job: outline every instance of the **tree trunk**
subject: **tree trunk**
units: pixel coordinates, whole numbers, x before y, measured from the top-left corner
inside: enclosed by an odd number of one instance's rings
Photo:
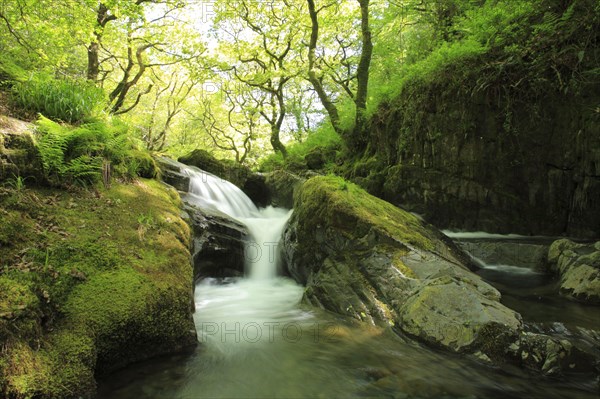
[[[339,114],[335,104],[331,101],[324,88],[321,80],[317,74],[315,62],[316,60],[316,50],[319,32],[318,18],[318,14],[315,8],[314,0],[308,0],[308,7],[311,20],[311,35],[309,45],[308,57],[309,65],[308,77],[310,82],[315,90],[323,106],[326,110],[328,114],[335,131],[340,135],[344,134],[339,126],[340,122]]]
[[[99,44],[96,40],[95,42],[91,42],[88,48],[88,60],[87,75],[87,79],[94,82],[98,82],[99,68]]]
[[[357,71],[357,90],[355,100],[356,109],[355,120],[355,125],[350,138],[349,143],[351,148],[358,148],[365,144],[366,139],[365,132],[366,114],[365,116],[368,91],[369,72],[373,49],[372,36],[369,24],[369,0],[358,0],[360,5],[361,13],[361,24],[362,46],[361,55]]]
[[[107,23],[117,18],[113,15],[109,15],[109,9],[102,3],[100,3],[96,14],[97,25],[94,34],[96,39],[90,43],[88,47],[88,56],[87,79],[94,82],[98,82],[99,70],[99,58],[100,44],[102,37],[103,31]]]

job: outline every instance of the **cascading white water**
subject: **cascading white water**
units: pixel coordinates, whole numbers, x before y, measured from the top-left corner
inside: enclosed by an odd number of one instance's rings
[[[211,207],[232,217],[246,225],[253,240],[246,245],[245,260],[249,277],[253,279],[268,279],[276,277],[278,258],[277,247],[284,227],[292,211],[280,208],[269,207],[259,210],[248,196],[241,190],[230,182],[198,169],[186,168],[186,172],[190,177],[189,198],[202,207]]]
[[[200,207],[209,207],[220,211],[236,219],[256,217],[259,213],[259,211],[252,201],[236,186],[230,182],[196,168],[188,167],[183,170],[190,178],[189,195]]]
[[[215,209],[245,224],[252,238],[246,245],[245,256],[247,278],[224,284],[213,279],[205,279],[196,286],[196,310],[195,319],[199,337],[216,356],[233,355],[248,344],[266,343],[288,323],[306,319],[308,316],[297,308],[304,289],[291,280],[277,276],[278,251],[277,247],[285,225],[293,211],[285,209],[270,207],[259,209],[253,203],[238,187],[227,181],[195,168],[185,168],[185,172],[190,176],[190,186],[187,200],[199,206]]]

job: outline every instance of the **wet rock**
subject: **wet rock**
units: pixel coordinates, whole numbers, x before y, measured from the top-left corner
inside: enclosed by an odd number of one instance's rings
[[[289,272],[297,281],[306,284],[305,302],[373,324],[382,323],[392,325],[401,332],[434,346],[457,352],[475,352],[481,350],[492,359],[504,356],[504,344],[508,345],[517,338],[521,328],[521,316],[499,303],[500,293],[471,272],[464,253],[450,242],[443,239],[443,235],[414,216],[386,202],[371,196],[356,186],[336,177],[314,177],[303,184],[295,194],[295,211],[284,234],[284,250]]]
[[[507,264],[536,270],[541,268],[545,265],[549,244],[508,241],[468,240],[461,240],[457,242],[460,247],[472,255],[484,261],[489,264]]]
[[[491,299],[485,296],[471,285],[455,278],[440,278],[426,281],[412,297],[408,298],[401,308],[400,317],[401,327],[405,332],[418,337],[423,341],[458,352],[462,352],[480,344],[489,346],[491,342],[484,342],[492,335],[498,336],[515,334],[521,326],[521,319],[519,315],[510,309],[500,304],[497,299]],[[484,329],[493,329],[493,334],[482,334]]]
[[[593,244],[578,244],[566,239],[562,239],[554,242],[551,246],[548,252],[548,263],[551,270],[560,276],[560,286],[559,290],[561,294],[571,299],[592,304],[600,304],[600,242]]]
[[[189,200],[187,193],[190,183],[190,178],[182,172],[182,164],[165,157],[156,159],[162,170],[161,176],[164,182],[174,187],[181,192],[181,199],[183,203],[183,217],[194,231],[191,250],[195,278],[210,277],[235,277],[244,275],[244,248],[249,232],[245,226],[233,218],[223,213],[213,209],[199,207]]]
[[[161,171],[160,175],[162,180],[166,183],[172,186],[178,190],[184,192],[188,192],[189,188],[190,181],[190,177],[182,173],[180,164],[174,161],[169,158],[163,157],[158,157],[156,160],[159,167]]]
[[[244,193],[259,207],[265,207],[271,204],[271,200],[272,194],[265,182],[266,179],[264,175],[257,173],[252,174],[248,175],[246,180],[241,188]]]
[[[189,216],[189,222],[193,229],[192,256],[194,268],[194,275],[196,279],[204,277],[231,277],[244,276],[244,246],[249,233],[244,225],[232,218],[216,210],[204,209],[194,206],[187,202],[184,194],[182,198],[184,205],[184,210]]]
[[[528,332],[523,332],[517,341],[509,347],[509,353],[513,356],[516,363],[523,367],[541,372],[546,375],[560,375],[564,373],[577,372],[589,372],[594,370],[597,359],[593,354],[582,350],[569,340],[552,337],[545,334],[540,334]]]

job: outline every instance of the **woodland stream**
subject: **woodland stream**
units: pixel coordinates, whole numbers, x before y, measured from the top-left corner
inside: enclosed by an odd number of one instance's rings
[[[277,242],[291,211],[273,208],[259,209],[236,187],[211,175],[192,174],[191,191],[199,205],[215,207],[242,222],[248,227],[254,239],[246,248],[247,277],[218,279],[206,278],[198,282],[195,288],[195,323],[200,344],[192,353],[160,358],[131,366],[100,381],[98,398],[115,399],[136,398],[143,399],[168,398],[189,399],[223,397],[272,398],[333,398],[366,397],[415,398],[429,397],[466,398],[498,398],[515,397],[538,398],[598,398],[596,382],[583,376],[565,381],[526,375],[522,369],[513,368],[497,369],[482,365],[474,359],[437,351],[400,337],[389,327],[368,326],[315,308],[310,308],[300,304],[303,288],[289,278],[277,276]],[[522,313],[526,321],[554,323],[554,328],[576,325],[598,329],[600,323],[594,315],[594,309],[570,302],[550,294],[552,281],[538,270],[512,264],[507,260],[491,264],[479,259],[482,266],[479,274],[502,291],[504,303]]]

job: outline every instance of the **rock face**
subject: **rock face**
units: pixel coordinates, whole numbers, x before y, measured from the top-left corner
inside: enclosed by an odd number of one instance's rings
[[[30,178],[34,179],[37,183],[41,183],[42,175],[42,168],[40,159],[36,148],[35,147],[31,130],[31,124],[8,117],[0,115],[0,181],[6,179],[14,178],[18,176],[22,177],[26,179]]]
[[[456,352],[471,352],[478,348],[488,348],[492,355],[495,344],[491,338],[501,335],[514,338],[520,333],[521,319],[518,314],[499,303],[500,293],[469,271],[464,253],[414,216],[368,194],[354,185],[332,177],[316,177],[308,180],[298,191],[295,200],[295,211],[284,235],[284,246],[290,275],[306,285],[305,300],[312,304],[371,323],[386,322],[405,333],[429,343]]]
[[[520,88],[511,94],[476,89],[478,76],[457,85],[449,78],[428,85],[421,82],[409,83],[398,99],[381,106],[370,127],[369,149],[362,159],[371,159],[380,166],[348,175],[371,193],[408,210],[423,214],[427,220],[440,228],[457,228],[465,230],[534,235],[567,236],[593,238],[600,234],[600,140],[600,114],[595,110],[599,101],[598,82],[590,83],[580,95],[562,93],[534,94]]]
[[[163,181],[168,184],[172,186],[176,189],[181,192],[188,192],[190,183],[190,177],[182,172],[181,168],[181,164],[168,158],[164,157],[158,157],[156,160],[160,169],[160,176]]]
[[[569,298],[582,302],[594,304],[600,304],[600,241],[593,244],[578,244],[566,239],[562,239],[554,242],[551,246],[548,252],[548,261],[550,269],[560,276],[560,293]]]
[[[289,209],[293,208],[294,204],[294,192],[306,179],[303,178],[295,174],[285,170],[277,170],[265,174],[265,182],[271,194],[271,201],[272,205]]]
[[[184,195],[182,199],[184,203],[184,210],[189,216],[188,221],[193,228],[194,236],[192,243],[192,258],[194,266],[194,275],[196,279],[204,277],[238,277],[244,275],[245,257],[244,252],[245,242],[250,234],[245,226],[228,216],[220,212],[206,209],[201,209],[189,203]]]
[[[445,236],[413,215],[370,195],[356,186],[341,179],[327,176],[310,178],[296,191],[294,213],[284,233],[283,248],[289,274],[306,286],[304,302],[366,322],[390,324],[399,333],[452,352],[470,354],[484,362],[509,363],[532,369],[545,374],[557,374],[566,371],[590,371],[594,366],[594,355],[579,349],[575,342],[541,333],[527,332],[520,315],[500,303],[500,293],[470,270],[469,258]]]

